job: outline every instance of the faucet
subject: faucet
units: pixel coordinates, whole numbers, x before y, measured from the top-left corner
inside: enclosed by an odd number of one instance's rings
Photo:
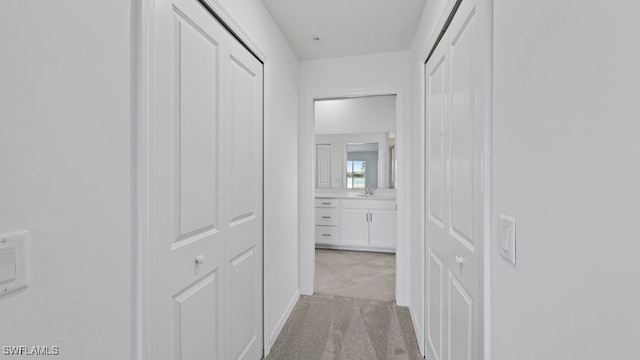
[[[365,193],[365,195],[369,195],[370,196],[374,195],[374,191],[378,189],[376,188],[368,187],[364,189]]]

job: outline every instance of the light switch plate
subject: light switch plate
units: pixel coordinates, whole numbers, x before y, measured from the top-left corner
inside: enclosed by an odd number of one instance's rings
[[[508,261],[515,265],[516,263],[516,223],[514,218],[503,214],[499,214],[498,233],[498,253]]]
[[[15,280],[16,276],[16,249],[12,247],[8,248],[0,249],[0,285],[10,282]]]
[[[0,275],[2,275],[0,281],[0,297],[28,287],[28,268],[27,264],[28,254],[28,232],[24,231],[20,232],[0,235]]]

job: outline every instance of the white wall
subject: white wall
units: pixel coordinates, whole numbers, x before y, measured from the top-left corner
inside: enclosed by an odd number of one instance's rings
[[[390,132],[395,132],[396,126],[396,108],[395,106],[396,98],[395,94],[390,96],[374,96],[355,98],[324,100],[315,102],[315,134],[369,133]]]
[[[0,1],[0,46],[2,50],[0,67],[0,233],[29,230],[31,242],[30,259],[31,285],[25,291],[0,298],[0,345],[58,345],[61,359],[131,359],[134,344],[132,306],[132,218],[131,73],[131,2],[123,0],[105,1],[92,0],[86,1],[59,0],[55,1]]]
[[[411,270],[409,274],[409,285],[410,289],[409,306],[420,349],[424,353],[425,314],[424,309],[424,265],[424,256],[425,252],[423,223],[424,219],[424,190],[423,186],[424,178],[424,136],[425,130],[423,122],[422,97],[422,69],[429,51],[435,42],[438,31],[437,27],[444,15],[445,9],[452,4],[447,0],[432,0],[426,2],[410,51],[410,109],[407,123],[408,145],[411,151],[407,151],[409,191],[412,195],[409,199],[409,220],[408,233]]]
[[[634,256],[640,252],[637,224],[640,217],[640,166],[640,109],[637,104],[640,91],[640,1],[609,2],[569,0],[560,2],[495,1],[493,158],[494,214],[505,213],[514,216],[517,222],[517,267],[510,266],[496,255],[493,261],[493,360],[572,359],[640,359],[640,300],[639,263]]]
[[[302,61],[300,63],[300,84],[302,93],[338,90],[357,90],[402,87],[406,85],[408,75],[406,66],[408,53],[407,51],[393,52],[349,57]]]
[[[268,350],[275,340],[298,297],[298,218],[297,209],[298,199],[296,178],[298,173],[297,164],[297,139],[298,61],[266,9],[261,0],[219,0],[225,9],[267,56],[265,71],[264,183],[265,279],[266,287],[265,299],[267,306],[266,319],[267,323],[266,346]]]
[[[636,14],[640,13],[640,4],[632,1],[617,2],[615,7],[603,2],[585,2],[573,0],[560,3],[502,1],[494,3],[494,62],[492,187],[494,224],[497,213],[512,215],[517,219],[517,266],[511,266],[496,254],[495,238],[492,245],[492,360],[573,359],[631,359],[640,357],[640,343],[636,340],[640,329],[640,288],[637,277],[640,267],[632,256],[640,250],[640,243],[634,225],[640,216],[639,169],[636,165],[640,156],[638,95],[640,91],[640,50],[638,46],[640,27]],[[437,35],[434,31],[442,13],[451,1],[428,1],[411,50],[411,113],[410,120],[411,147],[415,151],[422,141],[420,70],[427,50]],[[411,203],[411,254],[422,254],[421,230],[422,200]],[[419,293],[411,291],[411,307],[416,313],[423,301]],[[411,288],[423,285],[422,275],[412,271]],[[411,193],[421,191],[417,173],[411,175]],[[412,156],[410,168],[422,172],[421,161]]]
[[[0,7],[0,43],[3,49],[0,71],[0,200],[0,234],[27,229],[31,232],[31,285],[26,291],[0,300],[0,345],[59,345],[64,359],[129,359],[134,352],[133,283],[132,199],[133,167],[131,101],[131,1],[79,1],[61,0],[56,2],[36,1],[1,2]],[[267,348],[274,341],[298,295],[297,191],[295,179],[297,175],[297,129],[298,61],[260,0],[225,1],[221,4],[269,57],[265,66],[265,246],[267,294]]]
[[[399,168],[403,167],[404,150],[403,145],[404,113],[408,80],[408,51],[308,61],[300,61],[300,70],[299,137],[300,141],[299,152],[299,177],[300,257],[300,289],[303,294],[311,294],[313,290],[313,210],[314,182],[313,162],[314,126],[309,120],[313,115],[312,98],[325,98],[360,95],[377,95],[399,93],[396,101],[397,113],[402,115],[397,118],[398,144],[397,155]],[[397,185],[399,219],[404,219],[404,181],[399,170]],[[404,290],[404,268],[398,268],[397,287]],[[400,243],[396,255],[404,264],[405,251]],[[403,291],[396,300],[400,304],[406,304],[406,295]],[[404,238],[404,226],[399,224],[399,242]]]

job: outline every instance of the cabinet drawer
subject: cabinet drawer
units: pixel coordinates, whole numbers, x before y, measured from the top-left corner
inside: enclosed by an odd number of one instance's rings
[[[331,225],[338,226],[338,209],[334,208],[315,208],[315,225]]]
[[[318,208],[337,208],[338,206],[338,199],[315,199],[315,207]]]
[[[315,226],[315,242],[317,243],[334,244],[338,244],[338,227],[334,226]]]

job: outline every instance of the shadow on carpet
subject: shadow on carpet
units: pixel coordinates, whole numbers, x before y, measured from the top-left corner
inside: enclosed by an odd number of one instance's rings
[[[266,360],[406,360],[423,359],[420,354],[407,308],[397,306],[392,302],[317,294],[312,296],[301,296]]]

